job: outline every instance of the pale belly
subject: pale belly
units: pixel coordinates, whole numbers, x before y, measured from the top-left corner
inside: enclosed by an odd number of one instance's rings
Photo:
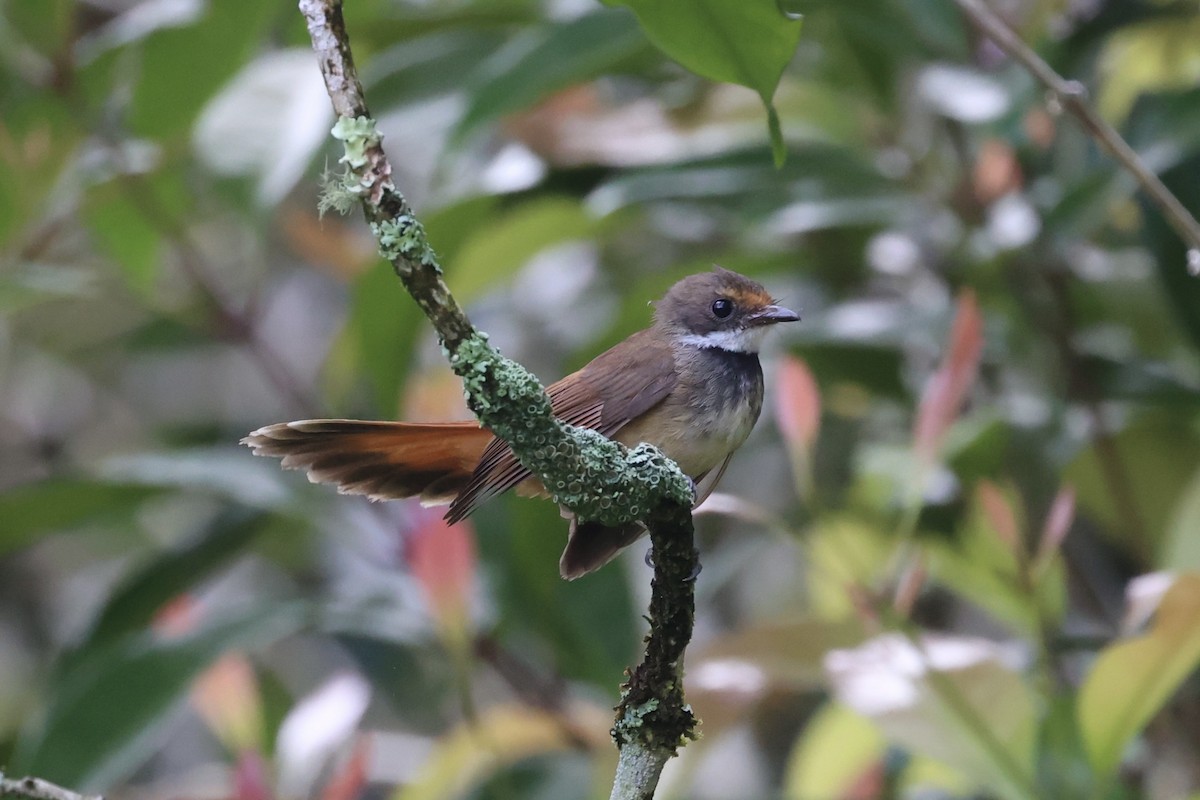
[[[759,408],[752,403],[738,403],[710,417],[707,425],[695,425],[695,415],[681,409],[662,408],[654,410],[641,419],[622,428],[613,438],[630,448],[644,442],[656,446],[677,463],[685,474],[695,479],[721,464],[727,456],[743,444],[757,420]]]

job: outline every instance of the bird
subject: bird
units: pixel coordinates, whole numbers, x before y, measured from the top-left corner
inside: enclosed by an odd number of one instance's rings
[[[635,333],[547,388],[553,414],[565,423],[594,430],[630,448],[644,442],[656,446],[694,482],[697,506],[714,490],[734,452],[745,442],[761,412],[764,390],[759,351],[767,332],[778,323],[799,321],[799,314],[778,304],[760,283],[728,269],[718,268],[679,279],[654,305],[652,325]],[[335,484],[339,492],[381,500],[419,497],[424,505],[449,505],[445,518],[451,524],[464,519],[490,498],[514,487],[521,496],[550,497],[540,481],[520,464],[508,445],[477,422],[423,423],[337,419],[315,419],[273,424],[255,430],[241,440],[255,455],[281,457],[283,468],[304,470],[312,483]],[[576,518],[566,509],[562,510],[569,523],[568,539],[559,564],[561,577],[572,581],[603,566],[647,531],[639,521],[613,527]]]

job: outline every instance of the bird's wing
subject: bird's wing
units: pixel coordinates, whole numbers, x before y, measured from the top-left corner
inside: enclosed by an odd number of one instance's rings
[[[565,423],[595,430],[610,438],[631,420],[644,414],[664,399],[678,383],[673,351],[670,345],[655,338],[650,331],[642,331],[602,354],[580,370],[551,385],[547,390],[555,416]],[[465,518],[487,499],[517,485],[531,476],[530,472],[521,466],[506,443],[495,437],[487,446],[468,484],[451,505],[446,517],[451,523]]]

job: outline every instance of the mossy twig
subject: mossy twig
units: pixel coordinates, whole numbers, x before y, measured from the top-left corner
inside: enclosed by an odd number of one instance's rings
[[[648,444],[630,450],[595,432],[564,424],[554,417],[543,387],[523,366],[500,355],[474,327],[443,281],[437,257],[411,207],[391,181],[392,172],[356,73],[339,0],[299,0],[338,121],[332,134],[345,145],[344,171],[326,190],[325,208],[345,208],[349,197],[359,200],[383,255],[435,328],[452,367],[463,380],[468,405],[483,425],[510,444],[519,461],[541,479],[556,501],[585,519],[615,525],[641,519],[650,530],[655,566],[646,654],[641,664],[630,673],[613,732],[622,756],[613,798],[651,797],[663,765],[683,742],[694,737],[695,721],[682,696],[682,658],[691,636],[694,611],[694,577],[698,570],[692,527],[693,485],[671,460]]]

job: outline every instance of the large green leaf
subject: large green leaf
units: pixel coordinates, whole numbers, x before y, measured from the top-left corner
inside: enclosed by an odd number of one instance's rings
[[[869,720],[845,707],[834,703],[824,707],[809,721],[789,756],[784,795],[791,800],[830,797],[847,797],[855,783],[885,756],[887,744],[879,730]]]
[[[447,261],[447,278],[460,302],[470,302],[513,275],[535,255],[548,247],[568,241],[587,238],[595,231],[597,224],[577,201],[563,197],[547,197],[522,204],[476,228],[452,259]]]
[[[168,601],[193,587],[245,549],[262,530],[268,519],[266,514],[237,510],[221,514],[196,537],[182,546],[168,550],[152,559],[122,581],[113,592],[93,623],[90,632],[60,662],[60,672],[68,673],[116,642],[122,637],[146,627],[153,617]]]
[[[555,91],[613,70],[619,63],[637,52],[644,43],[637,27],[626,14],[609,10],[600,10],[564,23],[526,32],[482,64],[468,88],[470,100],[456,134],[463,136],[480,124],[503,114],[527,107]]]
[[[736,3],[725,0],[697,0],[684,4],[671,0],[606,0],[612,4],[619,3],[632,9],[650,40],[668,55],[693,72],[709,79],[743,85],[758,93],[768,111],[777,164],[782,163],[783,143],[772,98],[783,71],[793,56],[799,40],[801,25],[798,17],[784,13],[776,0],[742,0]]]
[[[1083,452],[1065,469],[1065,479],[1077,488],[1079,505],[1106,526],[1104,530],[1144,560],[1147,566],[1153,563],[1160,540],[1167,528],[1170,514],[1195,468],[1200,465],[1200,444],[1191,427],[1178,418],[1163,414],[1150,418],[1139,420],[1116,435],[1111,445],[1115,452],[1108,451],[1105,445],[1094,445]],[[1124,492],[1142,530],[1129,529],[1133,521],[1117,502],[1118,492]]]
[[[224,651],[236,648],[263,647],[301,628],[308,614],[304,605],[274,605],[222,622],[186,638],[168,639],[149,633],[131,639],[48,687],[50,700],[43,715],[24,729],[11,766],[16,774],[31,774],[81,790],[105,788],[128,774],[150,757],[194,678]]]
[[[242,67],[259,46],[265,29],[281,6],[272,2],[245,3],[241,0],[209,0],[201,17],[191,24],[158,30],[141,42],[141,72],[135,87],[130,110],[130,125],[138,134],[156,137],[173,137],[185,133],[205,102]]]
[[[0,555],[23,546],[40,535],[72,528],[128,519],[145,498],[157,492],[154,488],[81,479],[55,479],[22,486],[0,495]]]
[[[345,336],[331,366],[335,383],[340,376],[360,371],[367,375],[374,390],[377,405],[383,415],[394,415],[400,404],[400,390],[408,371],[418,337],[426,327],[425,317],[407,295],[390,265],[381,261],[359,277],[353,288],[350,313]],[[496,198],[485,196],[469,199],[441,209],[429,215],[425,222],[427,235],[443,264],[451,263],[468,239],[493,213]],[[451,280],[451,286],[459,300],[458,285]]]
[[[917,643],[899,634],[885,634],[854,649],[830,652],[826,662],[837,701],[873,721],[888,738],[909,750],[945,764],[1001,798],[1033,798],[1034,747],[1036,728],[1036,700],[1030,686],[1011,664],[1011,653],[993,642],[977,638],[925,636]]]
[[[515,498],[505,498],[508,516],[484,512],[475,517],[479,532],[478,542],[483,561],[491,566],[497,595],[504,617],[513,628],[501,630],[505,634],[532,634],[550,643],[559,670],[568,677],[589,681],[610,692],[618,684],[623,670],[636,655],[636,647],[641,625],[637,623],[625,572],[619,561],[571,583],[563,580],[558,573],[558,559],[566,540],[566,524],[552,503]],[[649,540],[631,545],[635,553],[645,553]]]
[[[1142,635],[1111,645],[1101,652],[1081,688],[1078,705],[1079,723],[1085,747],[1093,768],[1102,775],[1111,775],[1120,763],[1126,745],[1162,707],[1179,686],[1200,664],[1200,573],[1187,573],[1177,577],[1161,601],[1150,629]]]

